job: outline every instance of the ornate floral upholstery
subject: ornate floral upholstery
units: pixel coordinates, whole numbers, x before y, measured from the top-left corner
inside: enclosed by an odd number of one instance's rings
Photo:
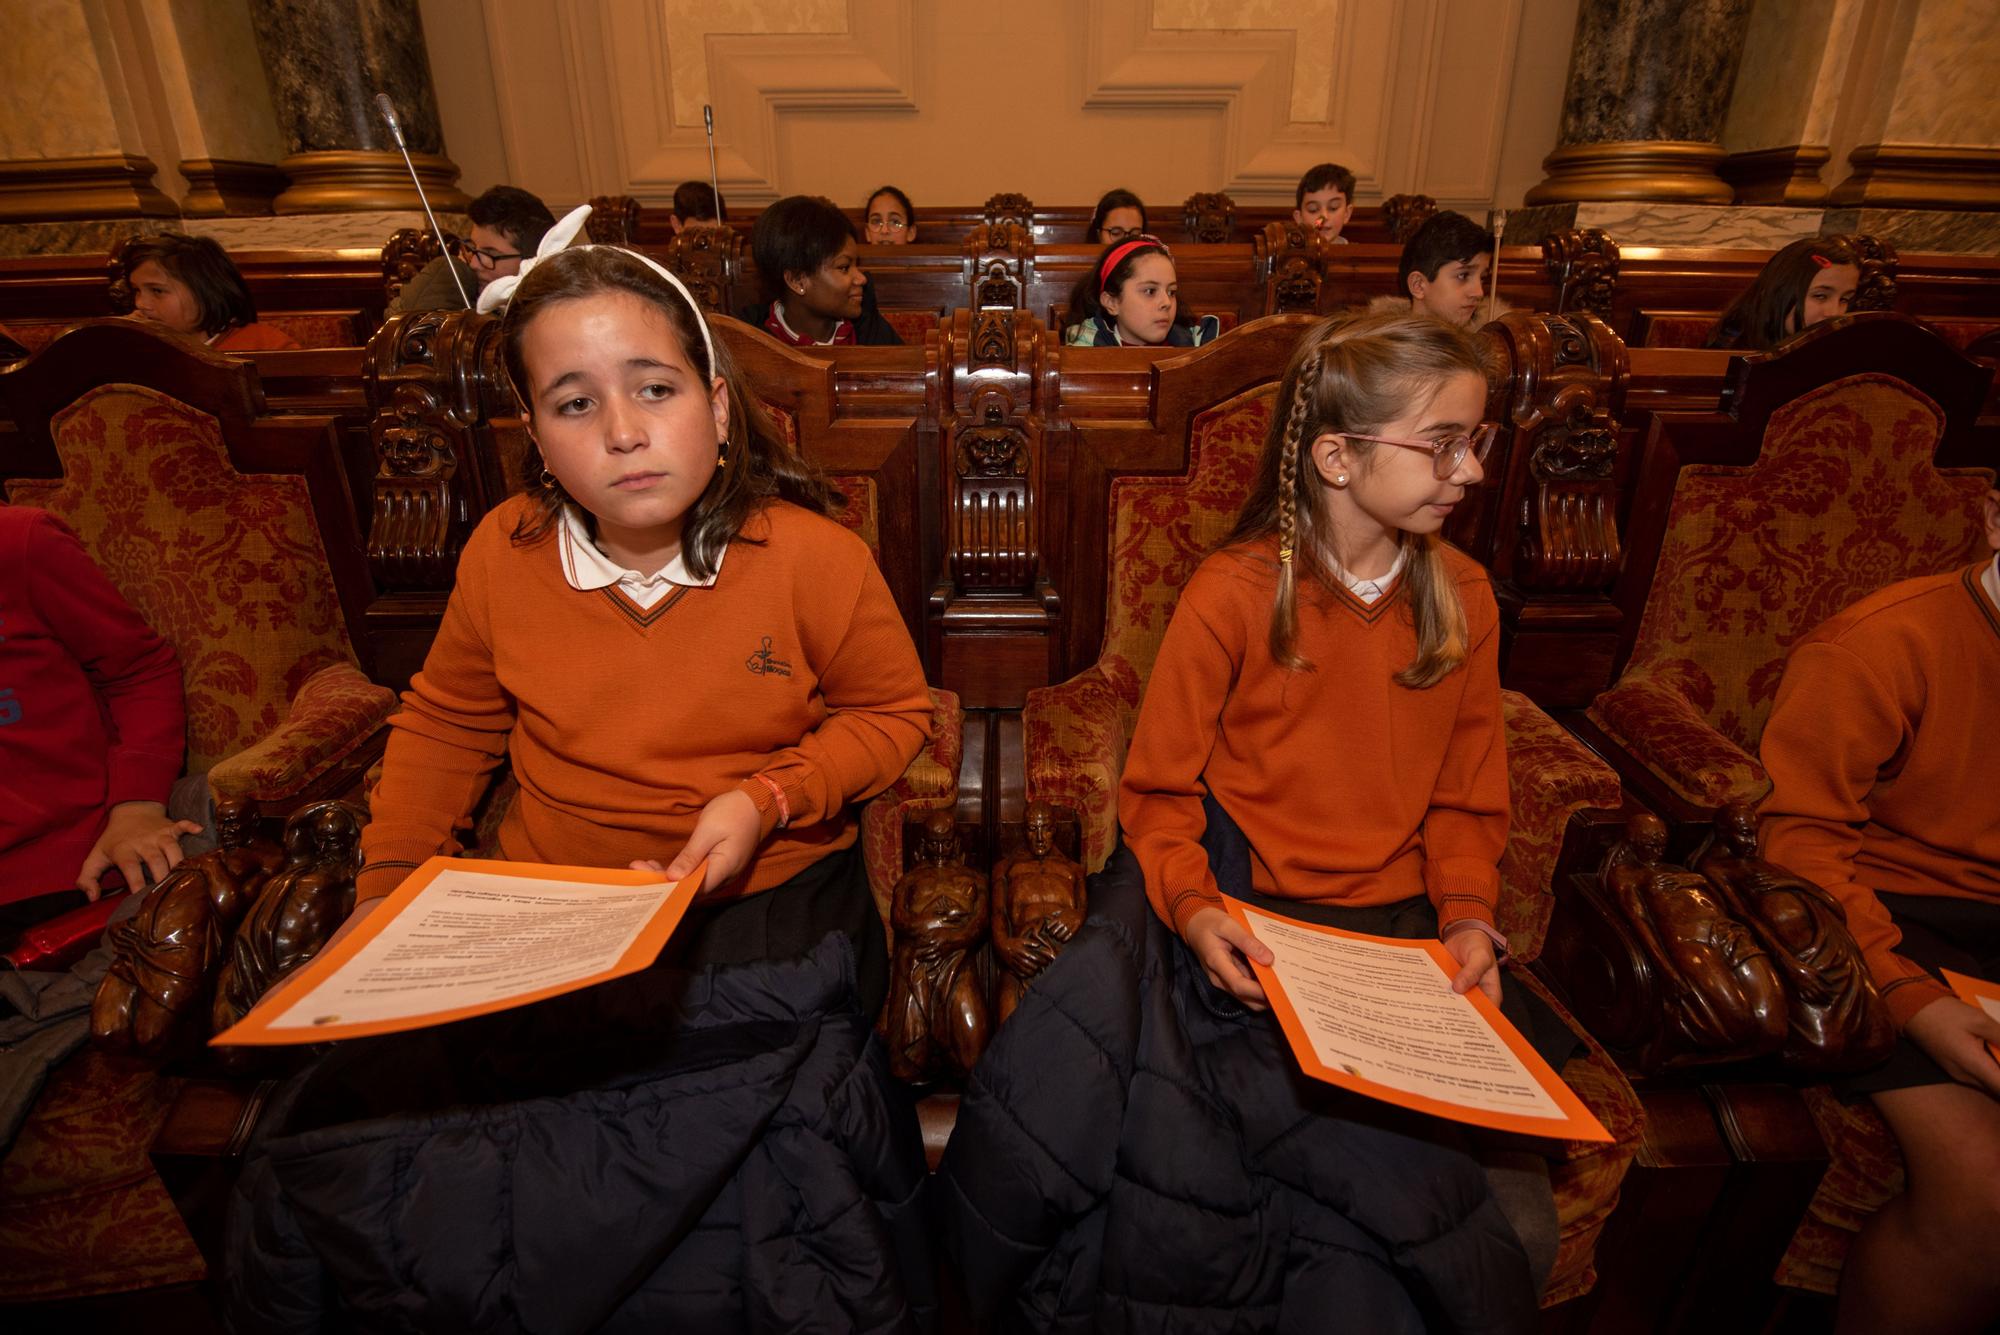
[[[1275,386],[1266,384],[1204,411],[1191,423],[1188,472],[1182,476],[1117,478],[1112,485],[1106,635],[1099,662],[1062,684],[1029,692],[1024,711],[1027,797],[1069,807],[1080,817],[1083,860],[1089,870],[1101,869],[1117,839],[1115,795],[1142,691],[1183,585],[1203,558],[1228,532],[1248,492],[1269,419]],[[1501,864],[1500,926],[1523,963],[1541,948],[1553,903],[1551,879],[1568,818],[1582,807],[1618,808],[1623,796],[1615,773],[1524,697],[1506,691],[1503,697],[1513,795],[1513,830]],[[1542,1299],[1546,1306],[1583,1294],[1595,1283],[1594,1250],[1638,1143],[1642,1114],[1637,1096],[1609,1056],[1585,1036],[1588,1051],[1562,1073],[1616,1141],[1568,1144],[1551,1169],[1560,1226],[1558,1257]],[[1509,974],[1547,998],[1547,990],[1524,969]]]
[[[1801,1091],[1829,1153],[1829,1165],[1774,1277],[1779,1284],[1826,1294],[1836,1293],[1840,1271],[1852,1239],[1871,1214],[1904,1189],[1904,1166],[1894,1136],[1869,1103],[1845,1104],[1824,1086]]]
[[[933,687],[930,691],[934,707],[932,739],[891,787],[868,803],[862,813],[861,839],[871,887],[886,932],[890,927],[892,890],[904,871],[903,836],[907,820],[934,810],[951,808],[956,803],[958,776],[963,754],[963,710],[957,694]]]
[[[1757,461],[1748,467],[1697,464],[1680,471],[1661,551],[1629,663],[1620,680],[1589,709],[1592,720],[1685,800],[1701,807],[1762,797],[1768,781],[1753,757],[1792,643],[1855,600],[1897,580],[1949,569],[1974,558],[1975,508],[1987,485],[1981,477],[1940,473],[1931,462],[1945,419],[1935,403],[1903,382],[1877,373],[1837,380],[1784,406],[1771,416]]]
[[[305,311],[301,312],[268,312],[260,315],[260,323],[282,331],[289,336],[303,349],[361,347],[367,341],[363,334],[363,317],[359,311]]]
[[[88,1048],[56,1068],[0,1167],[0,1303],[63,1299],[200,1281],[206,1266],[169,1195],[147,1155],[180,1083]]]
[[[919,344],[928,340],[940,326],[939,314],[933,310],[903,309],[886,309],[880,312],[905,344]]]
[[[1693,314],[1674,312],[1651,313],[1646,316],[1642,336],[1642,346],[1649,348],[1704,348],[1720,317],[1713,314]]]
[[[271,781],[280,787],[242,789],[273,800],[300,790],[283,784],[314,778],[380,726],[394,706],[394,693],[366,682],[358,670],[303,476],[284,474],[241,475],[232,465],[215,419],[148,388],[114,383],[89,392],[54,418],[50,428],[64,472],[60,479],[15,479],[8,484],[9,501],[42,506],[63,516],[121,592],[177,650],[187,692],[189,770],[196,773],[241,756],[221,773],[234,784]]]

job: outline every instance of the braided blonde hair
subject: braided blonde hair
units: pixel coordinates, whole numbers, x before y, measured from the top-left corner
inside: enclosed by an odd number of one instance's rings
[[[1406,314],[1346,314],[1333,316],[1310,331],[1295,351],[1281,382],[1278,401],[1285,411],[1273,415],[1254,487],[1225,546],[1277,536],[1278,580],[1269,632],[1269,648],[1274,660],[1291,670],[1310,670],[1313,665],[1298,652],[1298,582],[1302,576],[1330,590],[1338,579],[1331,564],[1332,523],[1310,453],[1314,441],[1331,432],[1373,433],[1403,414],[1413,400],[1434,391],[1450,376],[1465,372],[1486,376],[1484,348],[1471,334],[1428,317]],[[1404,686],[1420,689],[1434,685],[1465,661],[1468,635],[1465,611],[1444,558],[1444,543],[1438,535],[1402,533],[1398,538],[1407,558],[1404,577],[1417,639],[1417,657],[1395,677]],[[1366,441],[1350,441],[1346,448],[1360,460],[1377,448]]]

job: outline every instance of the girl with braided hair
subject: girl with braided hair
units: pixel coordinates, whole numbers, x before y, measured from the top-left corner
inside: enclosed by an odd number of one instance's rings
[[[1449,516],[1479,482],[1496,427],[1481,420],[1487,392],[1481,345],[1464,330],[1418,314],[1345,314],[1321,323],[1299,345],[1283,377],[1255,483],[1233,531],[1186,583],[1149,678],[1120,786],[1119,819],[1155,913],[1178,933],[1213,987],[1254,1012],[1267,1002],[1246,956],[1270,964],[1271,952],[1221,907],[1226,893],[1273,914],[1385,937],[1439,937],[1459,964],[1455,989],[1483,988],[1531,1039],[1560,1029],[1536,1020],[1519,988],[1502,995],[1495,910],[1510,807],[1498,675],[1498,612],[1486,571],[1439,537]],[[1553,1261],[1556,1223],[1544,1163],[1506,1166],[1475,1150],[1539,1280]]]

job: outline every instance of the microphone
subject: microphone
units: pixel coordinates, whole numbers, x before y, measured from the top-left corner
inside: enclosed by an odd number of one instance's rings
[[[719,226],[724,222],[722,201],[719,190],[719,182],[717,173],[714,132],[714,119],[711,105],[704,104],[703,113],[708,152],[711,168],[711,183],[716,213],[716,221]]]
[[[472,309],[474,304],[452,259],[450,248],[433,212],[414,167],[400,123],[391,100],[386,93],[378,93],[374,100],[404,159],[423,208],[455,286],[468,309]]]
[[[1491,323],[1496,316],[1500,266],[1501,244],[1508,210],[1500,209],[1494,211],[1492,221],[1492,233],[1494,246],[1487,303],[1487,323]]]

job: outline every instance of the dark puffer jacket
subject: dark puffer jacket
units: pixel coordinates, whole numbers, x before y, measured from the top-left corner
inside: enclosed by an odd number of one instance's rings
[[[946,1244],[961,1266],[973,1312],[1009,1330],[1212,1332],[1507,1332],[1536,1330],[1536,1298],[1521,1245],[1493,1199],[1484,1174],[1450,1129],[1312,1081],[1300,1074],[1275,1023],[1213,989],[1185,945],[1150,912],[1136,864],[1122,849],[1091,885],[1090,917],[1082,931],[1034,985],[975,1070],[934,1186]]]
[[[684,974],[662,968],[519,1010],[426,1031],[342,1045],[280,1091],[239,1179],[228,1223],[227,1310],[237,1332],[907,1331],[927,1327],[934,1313],[932,1260],[922,1210],[924,1159],[909,1099],[889,1082],[880,1045],[853,999],[852,946],[833,936],[806,959]]]

